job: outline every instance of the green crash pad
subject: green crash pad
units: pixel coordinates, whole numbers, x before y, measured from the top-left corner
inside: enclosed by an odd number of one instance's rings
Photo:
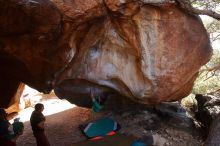
[[[83,142],[77,143],[70,146],[131,146],[131,145],[136,139],[136,138],[132,136],[128,136],[121,134],[114,134],[116,135],[108,136],[107,136],[101,139],[97,140],[90,140]]]
[[[92,138],[98,136],[103,136],[107,135],[108,132],[115,131],[118,129],[118,123],[113,120],[109,118],[103,118],[98,120],[88,123],[90,124],[87,124],[83,130],[83,132],[87,137]]]

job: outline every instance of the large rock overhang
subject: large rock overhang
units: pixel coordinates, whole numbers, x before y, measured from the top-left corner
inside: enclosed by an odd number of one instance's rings
[[[208,35],[199,17],[195,15],[188,14],[183,11],[174,3],[170,4],[160,5],[145,4],[138,2],[122,2],[115,0],[100,1],[96,0],[53,1],[45,0],[26,1],[24,0],[0,0],[0,52],[1,68],[0,75],[2,79],[0,83],[3,88],[17,87],[19,82],[23,82],[40,91],[46,93],[54,89],[56,94],[61,98],[67,98],[74,103],[75,101],[91,97],[89,96],[91,89],[95,89],[96,94],[111,93],[115,92],[136,102],[147,104],[156,104],[165,101],[174,101],[182,98],[190,93],[195,79],[201,66],[208,62],[211,56],[212,52]],[[6,91],[0,90],[0,100],[10,100],[11,94],[4,95]],[[0,102],[5,105],[7,103]]]

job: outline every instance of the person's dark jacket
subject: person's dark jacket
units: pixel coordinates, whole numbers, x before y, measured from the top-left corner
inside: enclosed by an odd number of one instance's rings
[[[31,122],[32,129],[34,133],[40,133],[44,132],[44,128],[39,127],[38,124],[43,121],[45,121],[45,117],[44,116],[41,112],[35,111],[33,111],[30,119],[30,124]]]
[[[8,129],[10,124],[7,120],[1,119],[0,120],[0,137],[2,137],[6,134],[8,133]]]

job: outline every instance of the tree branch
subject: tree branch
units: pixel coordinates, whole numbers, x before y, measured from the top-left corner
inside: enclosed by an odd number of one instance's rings
[[[157,5],[160,4],[171,3],[176,2],[179,6],[181,8],[187,12],[193,14],[202,15],[206,15],[218,20],[220,20],[220,14],[214,11],[210,10],[203,9],[203,10],[195,8],[192,6],[192,2],[189,0],[138,0],[138,1],[143,3],[146,4],[153,4]]]
[[[220,20],[220,14],[217,13],[211,10],[202,10],[194,8],[192,10],[193,13],[201,15],[207,15],[214,18],[218,20]]]
[[[212,43],[213,42],[220,39],[220,34],[216,35],[218,36],[213,36],[211,39]]]
[[[219,69],[220,69],[220,64],[217,65],[213,67],[201,70],[201,72],[208,71],[208,72],[215,71]]]
[[[175,0],[180,7],[186,11],[190,13],[201,15],[207,15],[218,20],[220,20],[220,14],[217,13],[211,10],[201,10],[193,7],[190,1],[188,0]]]

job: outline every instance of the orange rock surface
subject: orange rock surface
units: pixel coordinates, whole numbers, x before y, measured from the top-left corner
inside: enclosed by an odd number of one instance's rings
[[[203,24],[198,16],[188,14],[181,10],[175,3],[169,4],[152,4],[147,1],[136,1],[134,2],[114,0],[66,0],[62,1],[58,0],[6,0],[0,0],[0,61],[1,67],[0,74],[1,78],[0,87],[4,87],[16,86],[20,81],[42,92],[48,93],[54,88],[56,94],[61,98],[67,98],[71,101],[82,100],[89,97],[90,90],[93,88],[96,94],[105,94],[117,93],[134,101],[145,104],[155,104],[164,101],[174,101],[182,98],[190,93],[195,79],[201,66],[208,62],[212,53],[209,38]],[[0,90],[0,100],[4,100],[12,98],[10,94],[5,95],[3,99],[4,90]],[[12,83],[7,85],[8,79],[15,81],[15,85]],[[7,104],[2,102],[2,106]]]

